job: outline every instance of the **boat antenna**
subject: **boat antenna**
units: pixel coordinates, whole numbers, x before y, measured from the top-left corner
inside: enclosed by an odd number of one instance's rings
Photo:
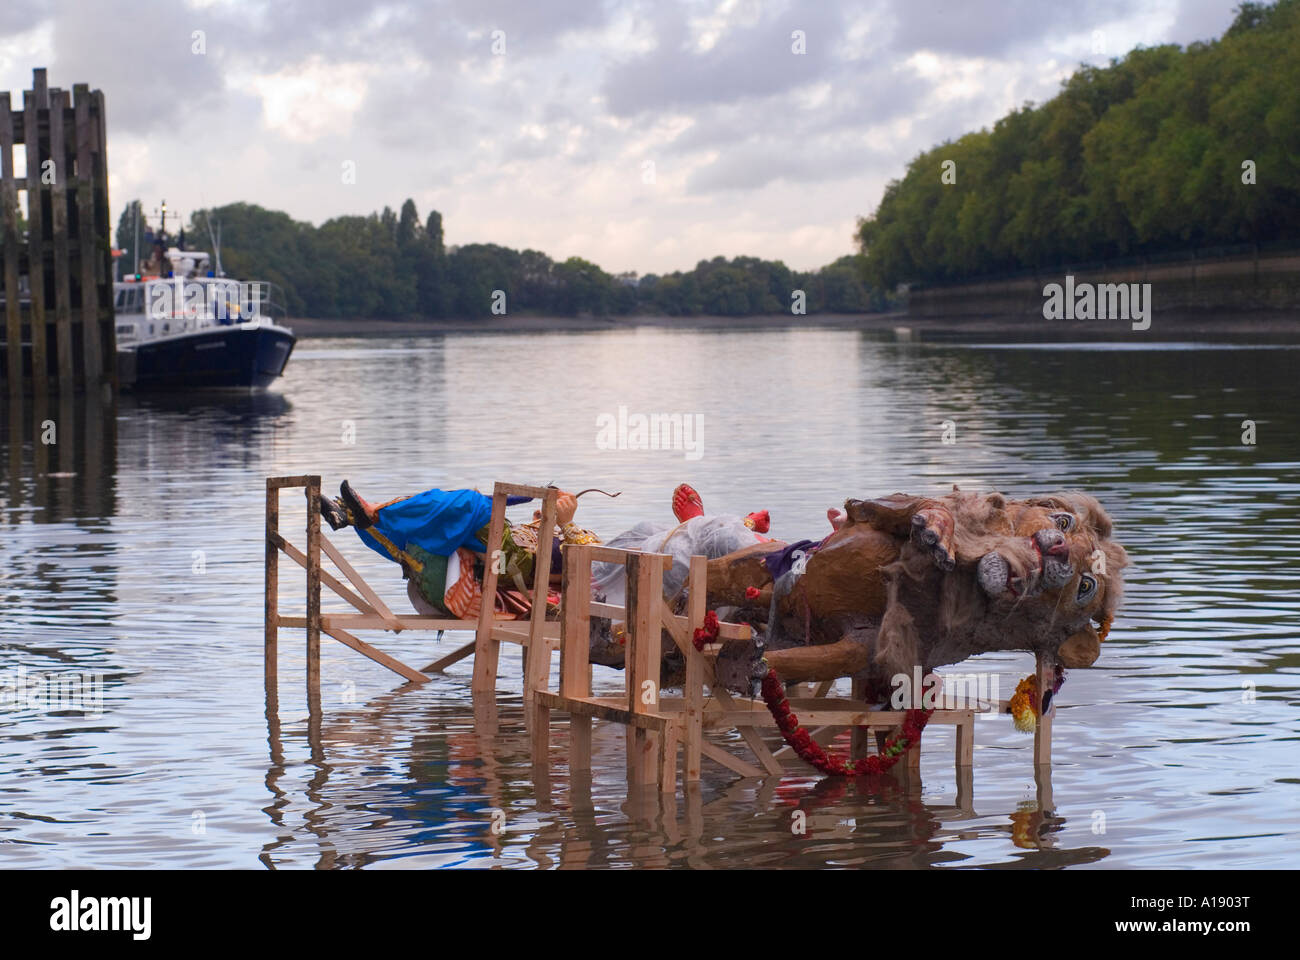
[[[213,248],[215,260],[215,272],[217,277],[223,277],[225,276],[221,263],[220,248],[221,226],[219,219],[214,233],[211,214],[210,210],[204,209],[204,215],[205,222]]]

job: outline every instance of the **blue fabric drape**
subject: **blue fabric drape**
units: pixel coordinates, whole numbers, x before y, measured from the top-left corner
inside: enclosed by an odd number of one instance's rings
[[[487,548],[477,537],[478,532],[490,523],[493,498],[473,490],[444,491],[434,488],[380,509],[374,527],[402,550],[412,543],[433,554],[448,556],[463,546],[481,553]],[[357,529],[357,534],[366,545],[388,559],[392,559],[387,550],[366,530]]]

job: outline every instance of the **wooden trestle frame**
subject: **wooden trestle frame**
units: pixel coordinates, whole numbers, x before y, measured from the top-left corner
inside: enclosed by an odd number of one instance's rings
[[[693,632],[703,626],[707,609],[707,559],[699,555],[690,559],[686,612],[675,615],[663,599],[663,575],[672,565],[672,557],[595,545],[565,545],[559,621],[545,619],[558,490],[499,482],[495,484],[483,588],[484,601],[478,621],[394,614],[320,529],[320,476],[268,477],[266,511],[265,677],[268,691],[277,690],[278,628],[305,628],[307,642],[306,675],[309,710],[320,710],[320,637],[323,633],[417,684],[472,654],[475,658],[472,685],[475,702],[494,699],[501,642],[518,643],[524,650],[524,697],[534,763],[548,763],[552,711],[569,713],[571,771],[591,771],[593,717],[626,725],[628,786],[646,787],[657,783],[662,794],[676,793],[679,747],[684,759],[683,780],[700,781],[702,759],[709,759],[744,777],[780,776],[783,761],[795,759],[789,747],[771,750],[759,730],[775,731],[775,722],[763,701],[736,697],[715,682],[715,659],[727,644],[751,640],[750,625],[720,622],[718,642],[695,649]],[[529,621],[497,621],[491,604],[500,571],[507,496],[530,496],[543,503]],[[846,728],[853,728],[852,751],[855,758],[866,754],[868,727],[882,733],[902,726],[901,712],[876,710],[860,699],[856,684],[849,699],[828,697],[832,680],[790,687],[790,705],[814,740],[826,745]],[[418,671],[358,638],[351,631],[474,630],[475,638]],[[590,620],[594,615],[626,624],[625,686],[621,696],[593,696],[590,658]],[[278,562],[281,551],[306,570],[306,610],[303,616],[281,614],[278,607]],[[279,533],[279,490],[304,487],[307,501],[306,550],[299,550]],[[939,710],[933,712],[929,723],[956,726],[955,762],[959,775],[973,764],[974,709]],[[621,563],[627,570],[627,602],[621,606],[594,601],[591,590],[592,562]],[[686,660],[682,696],[666,697],[659,692],[662,631],[666,631]],[[705,739],[705,731],[735,731],[753,753],[754,764]],[[1035,764],[1050,764],[1051,712],[1039,719],[1034,746]],[[320,606],[322,585],[356,609],[355,613],[325,613]],[[561,652],[559,690],[549,691],[551,653]],[[1054,677],[1041,654],[1036,658],[1040,689],[1048,689]],[[907,752],[906,772],[919,773],[920,743]],[[325,553],[352,587],[322,568],[321,553]]]
[[[552,535],[556,513],[557,489],[497,483],[495,487],[489,532],[488,557],[499,558],[504,535],[505,509],[507,495],[531,496],[542,501],[542,522],[531,618],[525,630],[516,621],[498,622],[492,612],[499,564],[487,563],[482,611],[477,623],[460,619],[395,614],[321,530],[319,475],[267,478],[265,570],[265,678],[268,690],[275,690],[278,682],[278,628],[306,628],[306,683],[309,708],[315,712],[320,706],[320,634],[326,634],[414,683],[428,682],[429,676],[471,655],[475,656],[474,693],[493,694],[501,641],[547,646],[547,654],[558,644],[558,624],[544,621]],[[476,638],[418,670],[355,637],[351,630],[474,631]],[[281,551],[306,570],[306,610],[302,616],[281,614],[278,607],[278,564]],[[285,488],[305,488],[307,503],[306,546],[300,551],[279,532],[279,491]],[[322,585],[356,609],[356,613],[326,613],[321,610]],[[321,567],[322,552],[332,561],[355,590]],[[544,672],[549,669],[550,655],[532,658],[532,668]]]

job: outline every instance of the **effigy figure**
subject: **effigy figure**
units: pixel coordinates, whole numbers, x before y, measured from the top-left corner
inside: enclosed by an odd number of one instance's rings
[[[900,494],[875,500],[848,500],[843,518],[832,515],[833,532],[822,540],[756,545],[709,563],[709,606],[726,619],[742,619],[761,627],[764,635],[754,650],[725,651],[718,664],[719,681],[738,691],[757,677],[760,657],[787,682],[852,676],[866,683],[869,700],[881,701],[896,675],[958,662],[993,649],[1044,652],[1064,667],[1089,665],[1097,658],[1120,599],[1126,552],[1111,538],[1111,521],[1094,498],[1077,492],[1023,500],[956,491],[941,498],[920,498]]]
[[[402,566],[412,604],[420,613],[476,620],[481,604],[484,559],[493,498],[471,489],[445,491],[437,488],[376,504],[363,499],[345,479],[337,499],[321,498],[321,512],[334,531],[352,526],[365,546]],[[646,521],[614,537],[608,545],[659,552],[667,545],[677,561],[665,580],[674,592],[681,588],[693,552],[716,557],[761,538],[770,523],[766,510],[741,518],[704,516],[699,494],[683,483],[673,493],[672,504],[677,526]],[[531,612],[534,560],[539,543],[540,510],[531,523],[506,522],[503,538],[504,575],[499,578],[494,605],[499,618],[524,617]],[[563,560],[561,545],[601,543],[599,536],[574,524],[578,495],[561,490],[557,497],[557,535],[552,544],[552,587],[560,585]],[[592,571],[595,598],[621,604],[626,590],[622,564],[601,564]],[[532,498],[509,496],[507,507],[528,502]],[[558,605],[558,596],[553,594],[548,607]],[[611,633],[606,625],[601,636]]]
[[[344,480],[337,499],[321,498],[321,512],[334,531],[351,526],[368,548],[401,565],[413,606],[423,614],[476,620],[482,599],[483,565],[493,498],[470,488],[447,491],[435,488],[375,505],[365,500]],[[507,619],[527,616],[531,610],[531,592],[540,518],[539,512],[532,523],[506,523],[502,548],[505,566],[493,603],[499,618]],[[556,502],[558,537],[553,541],[552,570],[557,585],[561,563],[560,543],[599,543],[594,534],[574,524],[577,496],[560,490]],[[507,506],[529,502],[531,497],[507,497]]]

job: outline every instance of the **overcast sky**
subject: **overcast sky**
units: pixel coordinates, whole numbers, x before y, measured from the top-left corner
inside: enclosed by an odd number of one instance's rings
[[[855,218],[872,212],[885,186],[920,150],[988,124],[1025,100],[1047,100],[1079,62],[1101,63],[1138,45],[1210,39],[1226,29],[1238,0],[1000,0],[876,0],[872,2],[473,0],[374,3],[369,0],[0,0],[0,91],[28,88],[33,67],[48,66],[52,87],[87,82],[107,95],[113,217],[134,197],[184,212],[243,199],[313,222],[415,200],[423,218],[432,207],[442,211],[448,243],[490,242],[593,260],[610,271],[665,272],[717,255],[756,255],[807,270],[853,251]],[[343,183],[348,163],[355,165],[355,183]]]

